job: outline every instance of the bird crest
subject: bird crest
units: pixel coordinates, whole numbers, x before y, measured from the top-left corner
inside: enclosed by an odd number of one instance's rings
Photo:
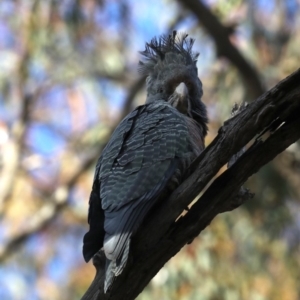
[[[139,61],[139,72],[143,75],[149,75],[154,69],[156,64],[160,61],[164,61],[166,57],[167,53],[180,54],[185,61],[185,65],[192,64],[196,65],[197,60],[199,53],[191,51],[195,40],[195,39],[188,37],[188,34],[184,33],[177,33],[177,31],[173,31],[173,33],[168,35],[161,35],[159,38],[155,37],[149,42],[151,43],[146,43],[145,50],[139,53],[144,57],[144,61]]]

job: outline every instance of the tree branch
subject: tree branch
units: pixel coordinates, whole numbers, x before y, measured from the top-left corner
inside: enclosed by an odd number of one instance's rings
[[[26,228],[8,239],[4,244],[0,246],[0,262],[4,260],[29,238],[32,235],[42,230],[53,221],[54,218],[67,206],[68,202],[69,191],[75,186],[80,176],[91,167],[95,164],[95,162],[101,153],[107,141],[103,142],[101,147],[91,152],[78,169],[74,170],[74,172],[64,183],[57,187],[52,195],[43,195],[44,198],[47,198],[47,204],[43,205],[39,210],[35,212],[34,217],[28,221]],[[144,84],[145,78],[140,78],[133,83],[125,99],[123,110],[119,118],[112,128],[111,133],[122,119],[130,112],[131,105],[137,94]],[[0,203],[0,213],[1,211],[1,201]],[[36,97],[40,94],[37,92]],[[41,89],[40,92],[45,90]],[[0,190],[0,196],[2,195]]]
[[[233,32],[228,28],[221,24],[217,17],[213,14],[209,8],[200,1],[190,0],[179,0],[179,2],[188,9],[195,15],[199,22],[207,31],[210,35],[214,41],[216,46],[218,56],[222,56],[227,58],[239,71],[241,73],[247,95],[249,95],[249,100],[251,101],[255,99],[261,95],[265,90],[258,74],[253,66],[249,63],[235,46],[231,43],[230,39],[230,35]]]
[[[163,201],[150,213],[132,241],[130,256],[130,261],[122,274],[116,278],[112,290],[107,294],[103,294],[104,264],[104,254],[100,251],[94,258],[97,274],[91,286],[82,299],[91,299],[130,300],[135,298],[169,259],[173,256],[186,244],[191,242],[211,221],[218,214],[232,209],[242,204],[245,199],[251,198],[251,194],[243,189],[240,189],[242,184],[262,167],[290,145],[300,138],[300,121],[298,117],[300,112],[300,68],[239,113],[224,123],[215,139],[201,154],[194,162],[190,168],[192,173],[172,194],[169,198]],[[209,186],[202,196],[185,215],[178,218],[183,211],[199,194],[224,165],[237,153],[254,139],[252,145],[223,173]],[[269,128],[269,135],[264,141],[259,134]]]

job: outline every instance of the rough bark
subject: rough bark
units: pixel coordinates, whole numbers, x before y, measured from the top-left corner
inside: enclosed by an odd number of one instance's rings
[[[299,69],[249,105],[233,117],[225,122],[214,141],[208,146],[194,162],[191,167],[192,173],[172,194],[168,199],[164,199],[148,216],[143,225],[132,240],[130,261],[124,272],[116,280],[109,294],[103,294],[104,258],[103,253],[99,252],[94,259],[97,274],[91,286],[82,299],[95,299],[128,300],[135,299],[148,283],[170,258],[176,254],[184,245],[191,242],[204,228],[208,226],[212,219],[220,213],[231,210],[242,204],[244,200],[251,198],[251,194],[241,186],[247,179],[289,146],[300,138],[300,69]],[[183,211],[209,183],[217,174],[221,167],[230,161],[230,167],[218,177],[212,183],[198,200],[185,215],[178,218]],[[230,159],[243,148],[245,149],[233,163]]]

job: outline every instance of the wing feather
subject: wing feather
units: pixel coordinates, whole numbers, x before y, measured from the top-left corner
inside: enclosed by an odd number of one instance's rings
[[[148,212],[155,203],[161,193],[166,187],[170,179],[178,167],[178,161],[191,153],[191,146],[188,139],[188,129],[184,117],[167,103],[163,101],[143,105],[137,108],[122,121],[116,129],[98,161],[94,180],[97,184],[98,192],[98,199],[95,199],[95,193],[90,199],[89,221],[90,225],[90,232],[93,232],[94,223],[92,218],[98,217],[100,213],[93,213],[94,209],[101,210],[104,217],[103,231],[99,238],[109,259],[119,261],[118,272],[125,266],[126,262],[122,261],[122,254],[133,232],[138,228]],[[85,244],[90,245],[94,244],[89,238],[96,238],[88,233],[85,238]],[[87,246],[84,251],[91,253]],[[96,202],[102,206],[95,205]]]

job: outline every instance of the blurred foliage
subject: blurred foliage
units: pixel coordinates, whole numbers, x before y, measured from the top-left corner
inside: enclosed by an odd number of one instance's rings
[[[152,1],[50,0],[2,0],[0,5],[0,257],[2,264],[0,268],[0,300],[42,299],[78,299],[86,291],[94,276],[94,269],[91,263],[85,264],[81,254],[82,238],[87,229],[86,215],[95,162],[113,129],[124,113],[145,100],[144,87],[133,90],[139,77],[137,71],[138,53],[153,36],[167,32],[174,28],[185,31],[196,38],[195,49],[201,53],[198,63],[199,74],[204,86],[204,101],[208,108],[210,123],[207,144],[211,142],[222,124],[230,115],[231,108],[235,102],[250,101],[241,82],[239,73],[225,57],[217,58],[211,37],[199,26],[193,13],[182,8],[179,0]],[[299,144],[295,144],[248,181],[247,186],[257,195],[253,200],[235,211],[218,216],[212,223],[192,244],[188,245],[161,270],[138,299],[239,300],[300,300],[300,204],[300,159]],[[277,1],[207,0],[206,3],[223,24],[231,29],[230,40],[255,67],[262,81],[269,88],[299,67],[300,19],[299,0]]]

